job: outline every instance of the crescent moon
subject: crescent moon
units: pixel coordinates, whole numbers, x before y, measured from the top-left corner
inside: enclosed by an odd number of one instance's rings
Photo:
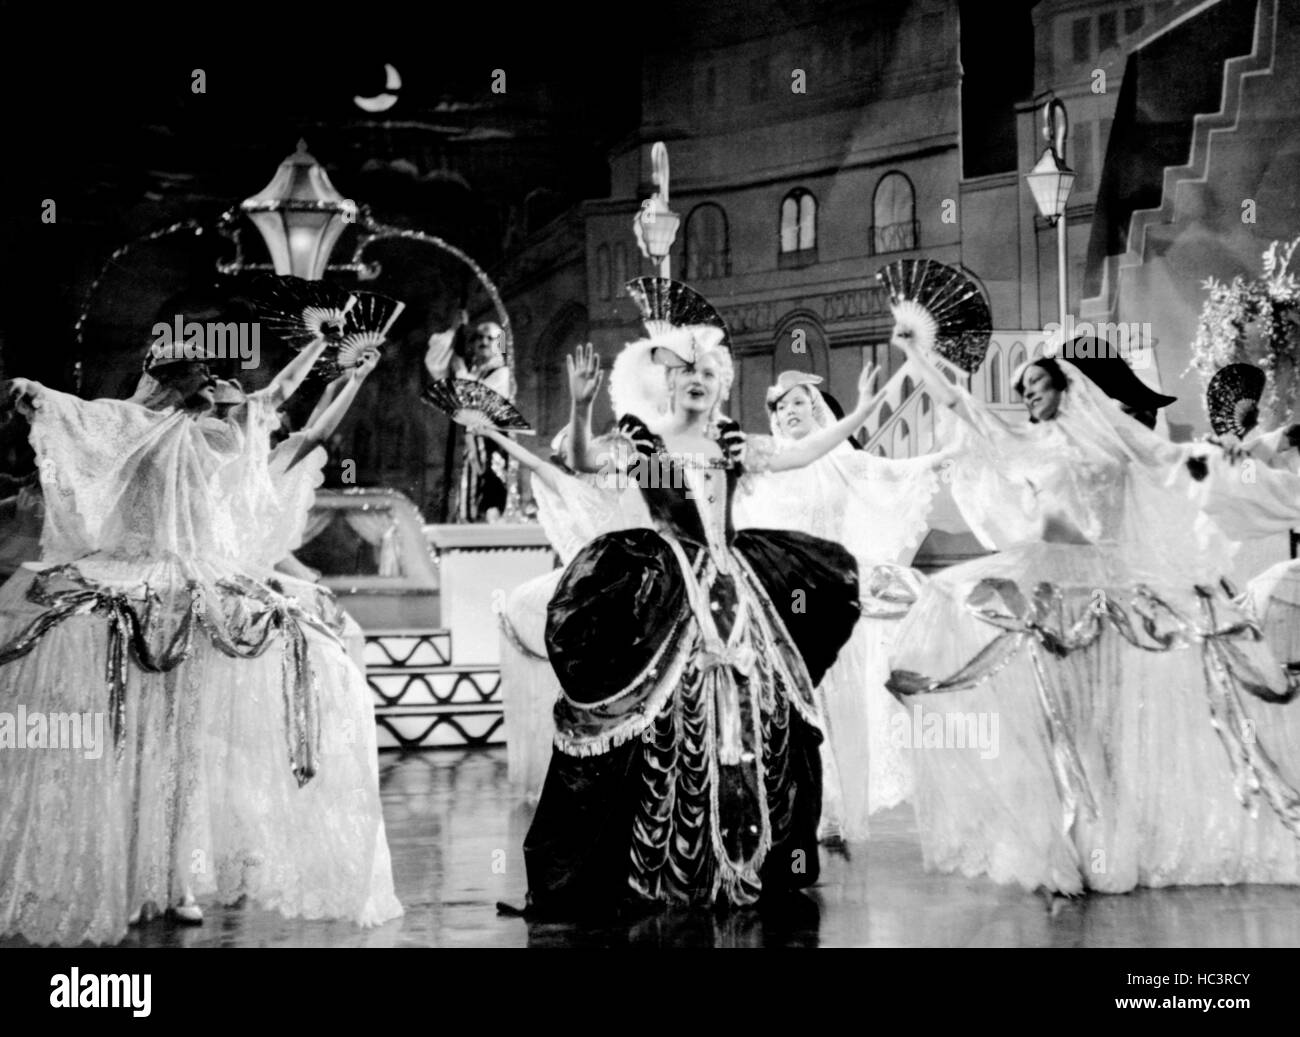
[[[353,96],[354,103],[360,108],[368,112],[375,113],[386,111],[395,105],[398,99],[396,94],[389,92],[385,92],[378,95],[369,97]],[[400,89],[401,85],[401,76],[393,65],[385,63],[385,85],[388,91]]]

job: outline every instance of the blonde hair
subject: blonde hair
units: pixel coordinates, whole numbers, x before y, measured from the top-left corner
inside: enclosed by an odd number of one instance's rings
[[[723,406],[729,398],[734,381],[734,364],[729,350],[719,345],[702,350],[697,356],[695,366],[699,367],[710,359],[716,359],[718,368],[719,386],[717,397],[712,408],[712,416],[716,417],[721,413]],[[667,371],[667,381],[670,397],[675,392],[677,379],[682,369],[674,368]]]

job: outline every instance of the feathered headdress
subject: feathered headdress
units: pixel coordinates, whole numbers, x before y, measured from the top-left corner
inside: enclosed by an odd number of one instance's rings
[[[670,371],[701,362],[708,353],[715,353],[721,362],[719,404],[728,399],[735,376],[729,350],[725,348],[723,331],[715,326],[694,325],[682,328],[673,328],[665,333],[627,344],[615,360],[609,375],[610,402],[617,417],[633,413],[653,429],[664,422],[669,414],[671,396]]]
[[[729,329],[717,309],[695,290],[685,283],[664,277],[642,277],[627,281],[625,289],[636,304],[648,333],[652,337],[664,334],[676,328],[699,325],[707,325],[721,329],[724,341],[730,349]]]
[[[722,363],[719,403],[728,398],[734,377],[727,326],[715,308],[689,285],[666,278],[646,277],[630,280],[625,287],[630,297],[636,302],[649,337],[627,344],[614,361],[607,384],[615,416],[634,414],[654,430],[665,422],[670,412],[669,370],[699,362],[706,353],[717,351]]]

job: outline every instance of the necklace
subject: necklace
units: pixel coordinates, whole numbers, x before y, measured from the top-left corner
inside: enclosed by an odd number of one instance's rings
[[[721,457],[701,459],[698,455],[667,453],[671,459],[685,468],[696,470],[720,470],[731,467],[729,460],[725,457]]]

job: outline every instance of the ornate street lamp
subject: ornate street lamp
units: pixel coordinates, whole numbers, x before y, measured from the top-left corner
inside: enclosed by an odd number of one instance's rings
[[[1068,118],[1064,104],[1060,99],[1054,98],[1044,109],[1043,135],[1048,145],[1037,164],[1026,178],[1040,212],[1050,225],[1055,224],[1058,231],[1058,319],[1064,327],[1066,317],[1067,299],[1066,204],[1076,175],[1064,162],[1065,144],[1068,134]]]
[[[660,277],[670,277],[670,252],[681,221],[679,216],[669,208],[669,166],[666,146],[661,142],[656,142],[652,147],[651,157],[653,181],[657,188],[656,194],[645,200],[633,221],[633,230],[642,254],[658,264]]]
[[[276,273],[312,280],[321,279],[328,265],[330,254],[345,225],[356,221],[357,205],[334,188],[325,171],[307,151],[305,141],[299,140],[296,152],[281,163],[269,184],[259,193],[243,201],[239,207],[261,232]]]

